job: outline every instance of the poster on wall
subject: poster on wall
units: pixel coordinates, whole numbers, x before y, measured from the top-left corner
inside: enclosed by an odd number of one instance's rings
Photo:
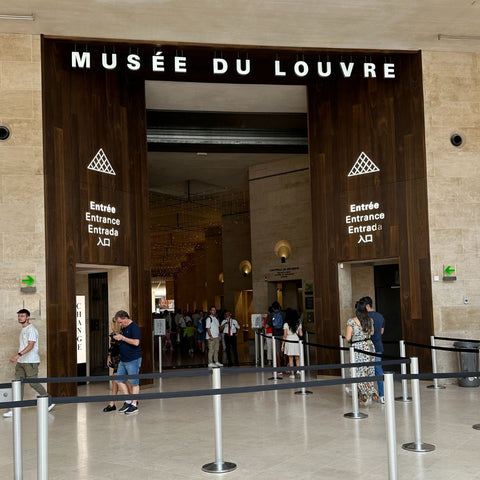
[[[86,324],[85,301],[85,295],[76,295],[76,326],[77,360],[77,364],[86,364]]]

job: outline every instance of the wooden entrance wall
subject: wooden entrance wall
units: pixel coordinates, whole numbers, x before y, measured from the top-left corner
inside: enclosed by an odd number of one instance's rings
[[[315,320],[316,337],[321,343],[337,345],[340,325],[347,319],[339,319],[337,262],[396,258],[400,266],[402,322],[405,339],[424,343],[433,330],[429,251],[421,62],[420,53],[378,52],[347,52],[220,46],[161,45],[44,38],[42,44],[47,256],[48,376],[75,375],[75,265],[81,263],[128,266],[130,270],[131,313],[142,329],[144,366],[152,365],[151,332],[150,250],[148,239],[148,192],[144,81],[149,80],[275,84],[302,84],[307,85],[313,219]],[[119,236],[110,238],[109,246],[99,245],[99,236],[88,232],[87,212],[93,215],[91,202],[115,206],[116,212],[109,216],[120,219]],[[115,170],[114,176],[86,168],[101,147]],[[347,176],[362,152],[378,167],[379,171],[357,176]],[[88,68],[71,68],[71,51],[92,52],[92,65]],[[100,59],[104,51],[119,53],[121,63],[116,69],[102,68]],[[345,217],[360,213],[384,214],[380,220],[348,224]],[[226,74],[212,74],[212,57],[226,59],[231,67]],[[239,58],[251,60],[252,72],[248,75],[236,74],[233,66]],[[335,72],[327,79],[317,74],[316,63],[332,61]],[[379,66],[376,78],[364,78],[362,62],[376,62]],[[187,59],[189,73],[173,71],[173,58],[178,55]],[[160,50],[165,59],[165,70],[152,71],[153,56]],[[133,52],[143,60],[138,70],[127,69],[127,57]],[[310,72],[303,77],[293,73],[300,58],[310,65]],[[75,394],[76,386],[56,385],[54,395]],[[384,78],[382,67],[386,63],[395,64],[396,78]],[[337,362],[338,354],[323,350],[317,361]],[[374,224],[378,227],[361,235],[348,232],[348,227],[365,227]],[[339,65],[355,61],[354,73],[346,79]],[[371,205],[379,205],[363,212],[351,212],[352,205]],[[284,76],[274,76],[275,61],[280,61]],[[424,351],[417,354],[425,360]]]
[[[315,278],[315,313],[317,334],[324,344],[337,344],[340,324],[342,333],[347,319],[339,319],[338,262],[398,259],[400,270],[401,313],[403,334],[406,341],[426,344],[433,333],[433,324],[428,225],[428,214],[421,59],[420,53],[396,57],[396,80],[370,79],[352,83],[339,79],[309,86],[308,93],[312,199]],[[372,161],[379,171],[348,176],[362,152],[367,155],[366,162]],[[428,350],[409,348],[407,354],[418,356],[424,370],[430,369]],[[334,363],[339,359],[335,351],[321,351],[318,360],[322,363]],[[373,215],[384,218],[353,223],[348,217]],[[359,233],[349,233],[348,227],[364,227],[376,225],[376,229]],[[352,211],[359,207],[366,210]]]
[[[152,363],[150,254],[148,228],[148,191],[144,80],[138,77],[124,77],[120,72],[91,69],[82,71],[71,69],[69,63],[71,43],[42,39],[45,191],[47,267],[47,310],[48,376],[76,376],[75,272],[77,263],[129,266],[130,276],[130,315],[141,326],[143,363],[147,370]],[[50,391],[55,395],[75,395],[76,384],[51,384]],[[105,172],[109,169],[96,164],[88,167],[101,148],[115,174]],[[118,230],[118,236],[89,233],[88,225]],[[110,218],[115,224],[87,220],[87,214]],[[97,210],[102,206],[110,206],[110,211]]]

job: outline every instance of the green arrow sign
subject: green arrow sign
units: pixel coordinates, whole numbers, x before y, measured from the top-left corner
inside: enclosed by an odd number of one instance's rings
[[[31,286],[35,281],[30,275],[27,275],[27,278],[23,279],[22,278],[22,283],[26,283],[27,286]]]
[[[450,266],[447,266],[444,270],[444,271],[447,275],[451,275],[455,272],[455,268],[454,268],[449,265]]]

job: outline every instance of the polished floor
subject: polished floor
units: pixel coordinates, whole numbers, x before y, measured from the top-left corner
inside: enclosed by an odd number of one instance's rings
[[[213,397],[193,397],[142,401],[138,415],[128,416],[117,412],[103,413],[104,403],[65,404],[56,406],[49,415],[49,479],[70,480],[194,479],[223,477],[232,479],[337,479],[356,478],[372,480],[388,479],[388,462],[385,431],[384,405],[376,404],[360,409],[369,416],[361,420],[344,418],[344,413],[352,411],[351,398],[340,385],[309,388],[310,395],[295,394],[298,389],[224,395],[222,399],[223,439],[223,460],[237,464],[236,470],[223,474],[203,472],[201,466],[215,461]],[[471,427],[480,422],[480,388],[466,388],[450,382],[444,390],[427,389],[431,382],[421,382],[420,388],[422,412],[422,441],[436,446],[435,451],[428,453],[409,452],[401,448],[401,444],[415,441],[412,403],[395,402],[397,438],[398,478],[412,480],[480,479],[480,462],[478,454],[480,431]],[[37,479],[36,408],[25,408],[22,415],[24,480]],[[142,393],[162,392],[210,388],[211,376],[186,376],[179,378],[163,378],[150,387],[142,387]],[[2,440],[0,455],[0,478],[13,478],[13,459],[12,420],[0,417],[0,433]],[[271,373],[240,373],[233,368],[222,371],[222,387],[272,384]],[[102,383],[79,387],[79,395],[108,395],[108,384]],[[395,381],[395,394],[401,396],[401,384]],[[278,383],[283,385],[294,381],[286,379]]]

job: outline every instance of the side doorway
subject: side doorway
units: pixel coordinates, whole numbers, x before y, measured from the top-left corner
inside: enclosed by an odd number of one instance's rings
[[[108,369],[106,366],[106,353],[108,350],[109,316],[108,293],[108,275],[106,271],[101,273],[92,273],[88,274],[88,295],[89,301],[88,305],[89,319],[89,357],[90,375],[108,375]]]
[[[380,265],[374,266],[375,300],[374,308],[384,316],[385,320],[385,331],[383,336],[384,348],[384,354],[398,358],[400,354],[399,349],[399,340],[403,338],[401,316],[400,293],[399,264],[391,264],[389,265]],[[392,366],[392,370],[399,371],[400,366]]]

